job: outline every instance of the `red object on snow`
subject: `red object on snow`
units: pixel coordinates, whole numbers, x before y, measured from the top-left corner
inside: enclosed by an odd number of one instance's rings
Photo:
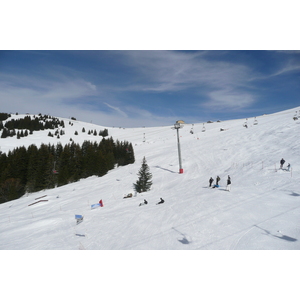
[[[99,203],[102,208],[103,206],[103,202],[104,201],[100,200]]]

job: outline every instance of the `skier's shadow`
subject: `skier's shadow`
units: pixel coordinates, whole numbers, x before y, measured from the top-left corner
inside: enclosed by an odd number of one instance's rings
[[[183,237],[180,241],[180,239],[177,240],[183,244],[189,244],[190,242],[185,238],[187,237]]]
[[[83,237],[85,237],[85,234],[76,234],[76,236]]]
[[[290,195],[293,196],[300,196],[300,194],[293,192],[292,191]]]
[[[176,239],[183,244],[189,244],[192,242],[190,241],[186,238],[185,234],[182,233],[173,227],[171,228],[183,236],[182,239]]]
[[[164,168],[163,168],[159,166],[155,166],[155,167],[163,170],[166,171],[173,173],[178,173],[171,170]]]
[[[297,239],[281,234],[281,236],[276,235],[272,234],[271,233],[271,232],[260,227],[256,225],[253,225],[256,227],[264,231],[266,235],[270,235],[277,238],[285,240],[291,242],[296,242],[297,240]]]

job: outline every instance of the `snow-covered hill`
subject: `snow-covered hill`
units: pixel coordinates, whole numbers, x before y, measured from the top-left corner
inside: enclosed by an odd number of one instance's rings
[[[203,124],[187,124],[179,131],[184,174],[179,174],[176,130],[171,129],[172,125],[163,127],[143,128],[109,128],[78,121],[64,119],[66,133],[59,138],[47,136],[50,130],[40,131],[21,139],[12,138],[0,139],[1,152],[7,152],[16,146],[46,143],[70,143],[70,138],[77,143],[81,143],[86,139],[99,141],[102,137],[86,134],[90,130],[102,130],[106,128],[114,140],[130,141],[134,147],[136,163],[112,170],[104,177],[92,177],[61,187],[26,195],[21,198],[0,205],[0,249],[112,249],[134,250],[175,249],[182,250],[207,249],[300,249],[300,170],[299,163],[300,145],[299,141],[300,119],[292,120],[298,108],[269,115],[265,115],[247,120],[248,129],[244,125],[245,119],[208,123],[204,123],[206,131],[202,132]],[[133,184],[137,179],[137,173],[145,156],[153,177],[153,183],[151,191],[124,199],[128,193],[134,193]],[[208,188],[208,181],[211,176],[215,179],[218,174],[221,178],[220,187],[214,189]],[[229,174],[232,181],[231,192],[226,191],[226,179]],[[102,198],[104,206],[91,210],[91,205],[99,202]],[[77,225],[75,218],[77,214],[84,215],[83,222]],[[283,170],[279,170],[279,162],[283,157],[286,161]],[[161,197],[166,201],[163,205],[155,205]],[[144,199],[148,200],[148,205],[138,206]],[[288,163],[292,164],[290,171],[285,170]],[[48,200],[31,205],[38,200]],[[11,118],[23,118],[22,114]]]

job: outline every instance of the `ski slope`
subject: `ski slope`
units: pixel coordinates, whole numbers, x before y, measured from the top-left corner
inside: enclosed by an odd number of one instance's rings
[[[65,125],[65,134],[59,140],[48,136],[49,130],[41,131],[20,139],[12,138],[0,139],[1,152],[7,152],[17,146],[46,143],[69,143],[71,137],[77,143],[82,143],[86,139],[99,141],[102,137],[87,134],[88,130],[102,130],[106,128],[114,140],[127,141],[131,142],[134,148],[136,160],[134,164],[112,170],[103,177],[92,177],[57,188],[24,195],[23,197],[0,205],[0,249],[11,250],[197,250],[300,250],[300,170],[299,163],[300,145],[299,141],[300,119],[293,121],[294,111],[299,111],[300,106],[290,110],[256,117],[258,124],[254,125],[255,118],[247,120],[248,128],[243,127],[245,119],[209,123],[205,123],[206,132],[202,132],[203,124],[186,124],[179,130],[183,169],[185,173],[179,174],[179,169],[176,131],[169,126],[148,128],[110,128],[82,122],[64,119]],[[145,156],[153,177],[152,189],[145,193],[134,195],[133,184],[138,178],[137,173]],[[221,179],[219,188],[212,189],[208,187],[208,181],[211,176],[215,179],[218,174]],[[231,192],[226,191],[226,179],[229,174],[232,181]],[[104,206],[91,210],[91,205],[99,202],[102,198]],[[83,222],[77,225],[75,218],[76,213],[84,216]],[[283,170],[278,169],[281,158],[286,160]],[[165,204],[155,205],[161,197],[165,200]],[[133,192],[134,197],[125,199],[122,197]],[[148,200],[148,205],[138,206],[144,199]],[[284,170],[289,162],[292,170]],[[25,115],[13,115],[12,118],[21,118]],[[32,205],[36,200],[47,200]],[[86,132],[82,133],[83,126]]]

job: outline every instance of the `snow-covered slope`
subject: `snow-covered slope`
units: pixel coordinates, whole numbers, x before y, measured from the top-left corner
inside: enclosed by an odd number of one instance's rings
[[[180,249],[184,250],[197,249],[300,249],[300,170],[299,163],[300,145],[299,140],[300,120],[292,120],[297,108],[291,110],[257,117],[258,124],[254,125],[254,119],[248,119],[248,128],[243,127],[245,119],[210,123],[205,123],[206,132],[202,132],[203,124],[187,124],[179,131],[184,174],[179,174],[176,130],[171,130],[172,126],[149,128],[107,128],[110,136],[121,141],[126,140],[133,144],[136,160],[134,164],[112,170],[104,177],[92,177],[61,187],[26,195],[21,198],[0,205],[0,249]],[[5,152],[17,146],[46,143],[68,143],[71,137],[76,143],[81,143],[86,139],[99,141],[102,137],[87,134],[88,130],[103,130],[105,127],[73,120],[71,126],[65,118],[65,134],[60,139],[48,137],[49,130],[41,131],[22,139],[10,138],[0,139],[1,152]],[[145,156],[153,177],[153,183],[151,191],[126,199],[122,198],[129,193],[133,193],[133,184],[137,179],[137,173]],[[211,176],[215,179],[218,174],[221,178],[220,187],[215,189],[208,188],[208,181]],[[282,157],[286,160],[284,168],[290,163],[291,171],[279,170],[279,162]],[[231,192],[226,191],[226,179],[229,174],[232,180]],[[104,207],[91,210],[91,205],[99,202],[102,198]],[[84,215],[84,221],[76,226],[75,214]],[[43,196],[47,201],[27,206]],[[161,197],[166,201],[163,205],[155,205]],[[148,200],[148,205],[138,206],[144,199]],[[22,114],[11,118],[23,118]],[[87,132],[82,133],[83,126]]]

